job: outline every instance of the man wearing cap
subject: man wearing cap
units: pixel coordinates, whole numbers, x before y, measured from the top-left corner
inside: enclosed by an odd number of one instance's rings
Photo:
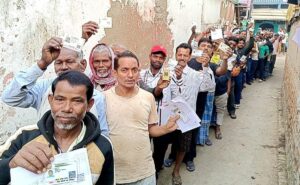
[[[150,67],[146,69],[141,70],[140,75],[142,81],[147,85],[152,88],[155,88],[160,80],[163,72],[163,66],[166,59],[167,53],[166,49],[162,46],[160,45],[156,45],[151,48],[151,49],[149,57],[150,63]],[[164,155],[171,138],[170,139],[170,135],[164,135],[164,136],[153,138],[154,150],[153,157],[155,165],[156,172],[158,177],[158,173],[162,168],[163,163],[164,159]],[[158,111],[159,119],[159,125],[160,123],[160,118],[161,112],[160,107],[162,103],[167,101],[170,100],[170,92],[168,88],[163,89],[163,99],[156,99],[157,111]],[[164,84],[166,88],[169,84],[169,80],[164,80]]]

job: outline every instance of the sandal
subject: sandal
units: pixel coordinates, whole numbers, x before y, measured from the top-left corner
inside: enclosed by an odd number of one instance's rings
[[[219,140],[222,139],[222,134],[220,128],[220,126],[217,126],[215,132],[215,138]]]
[[[167,167],[171,167],[174,161],[174,159],[167,159],[165,160],[164,161],[164,166]]]
[[[179,176],[176,176],[172,174],[172,185],[182,185],[182,182],[180,174]]]
[[[189,172],[193,172],[195,170],[195,166],[193,161],[187,161],[186,164],[186,168]]]

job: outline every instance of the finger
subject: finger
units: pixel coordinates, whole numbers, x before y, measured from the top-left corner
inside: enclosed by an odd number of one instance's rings
[[[34,173],[41,173],[41,171],[37,168],[31,164],[31,163],[26,160],[18,160],[18,162],[16,162],[16,165],[19,167],[21,167]]]
[[[53,37],[49,40],[52,40],[58,43],[58,44],[62,46],[63,39],[59,37]]]
[[[48,44],[47,48],[52,49],[58,50],[61,49],[62,45],[61,45],[55,41],[50,41]]]
[[[25,169],[29,168],[33,168],[30,166],[32,166],[38,170],[35,171],[42,171],[44,168],[44,166],[41,161],[38,160],[33,154],[26,150],[23,150],[19,152],[20,158],[20,163],[23,164],[27,164],[23,167],[25,167]]]
[[[46,145],[40,145],[38,146],[39,150],[39,152],[38,150],[36,154],[35,152],[35,154],[40,161],[44,164],[44,167],[49,168],[51,167],[51,161],[55,160],[54,159],[51,149]]]
[[[86,28],[85,26],[84,31],[90,31],[97,32],[98,27],[97,29],[97,27],[89,26],[87,27]]]
[[[93,21],[90,21],[85,24],[83,25],[86,26],[92,26],[96,28],[100,28],[99,27],[98,23],[97,23]]]

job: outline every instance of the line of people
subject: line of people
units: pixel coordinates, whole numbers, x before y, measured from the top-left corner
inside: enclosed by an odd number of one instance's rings
[[[263,81],[266,77],[266,70],[272,73],[276,58],[270,57],[275,61],[269,66],[264,60],[268,52],[265,46],[276,45],[277,35],[271,38],[271,33],[259,34],[255,39],[250,28],[237,35],[233,35],[217,40],[211,40],[210,29],[198,34],[193,26],[191,38],[188,43],[183,43],[177,46],[175,56],[176,62],[166,61],[168,51],[161,45],[156,45],[151,48],[149,56],[150,68],[140,70],[140,62],[136,55],[120,44],[110,45],[100,43],[93,47],[89,56],[89,64],[91,72],[87,81],[84,73],[87,63],[81,50],[64,47],[62,39],[54,36],[44,44],[41,59],[29,69],[19,72],[5,89],[2,94],[2,101],[11,106],[27,108],[32,107],[37,110],[40,121],[32,126],[26,127],[15,133],[0,149],[0,168],[4,173],[0,173],[0,184],[7,184],[10,180],[9,169],[19,166],[36,173],[41,173],[50,168],[53,155],[70,151],[85,147],[88,151],[94,184],[107,184],[154,185],[163,166],[168,167],[175,163],[172,175],[172,184],[181,185],[180,166],[184,161],[188,171],[195,171],[195,165],[193,160],[196,156],[196,146],[212,145],[209,135],[209,127],[214,125],[216,139],[223,139],[221,129],[226,109],[232,119],[236,119],[235,109],[239,107],[244,83],[251,84],[254,78],[258,77]],[[201,119],[201,127],[182,133],[175,122],[181,117],[172,115],[166,122],[161,122],[162,105],[177,97],[182,97]],[[99,28],[97,23],[91,21],[84,24],[82,28],[82,37],[87,41]],[[52,79],[39,79],[53,62],[57,77]],[[169,157],[165,159],[166,151],[169,144],[173,144]],[[225,50],[220,48],[223,42],[228,46]],[[195,51],[200,51],[201,55],[194,55]],[[257,61],[257,57],[263,56],[262,60]],[[255,70],[259,64],[259,74]],[[168,78],[163,78],[166,71]],[[153,149],[150,148],[153,141]],[[249,37],[246,41],[245,35]]]

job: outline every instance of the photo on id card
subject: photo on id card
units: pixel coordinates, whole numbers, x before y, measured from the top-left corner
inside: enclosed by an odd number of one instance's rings
[[[76,162],[74,161],[65,161],[67,162],[55,163],[53,164],[51,170],[50,168],[46,174],[45,172],[45,182],[48,184],[56,185],[65,184],[74,183],[78,181],[77,175],[78,167]]]

